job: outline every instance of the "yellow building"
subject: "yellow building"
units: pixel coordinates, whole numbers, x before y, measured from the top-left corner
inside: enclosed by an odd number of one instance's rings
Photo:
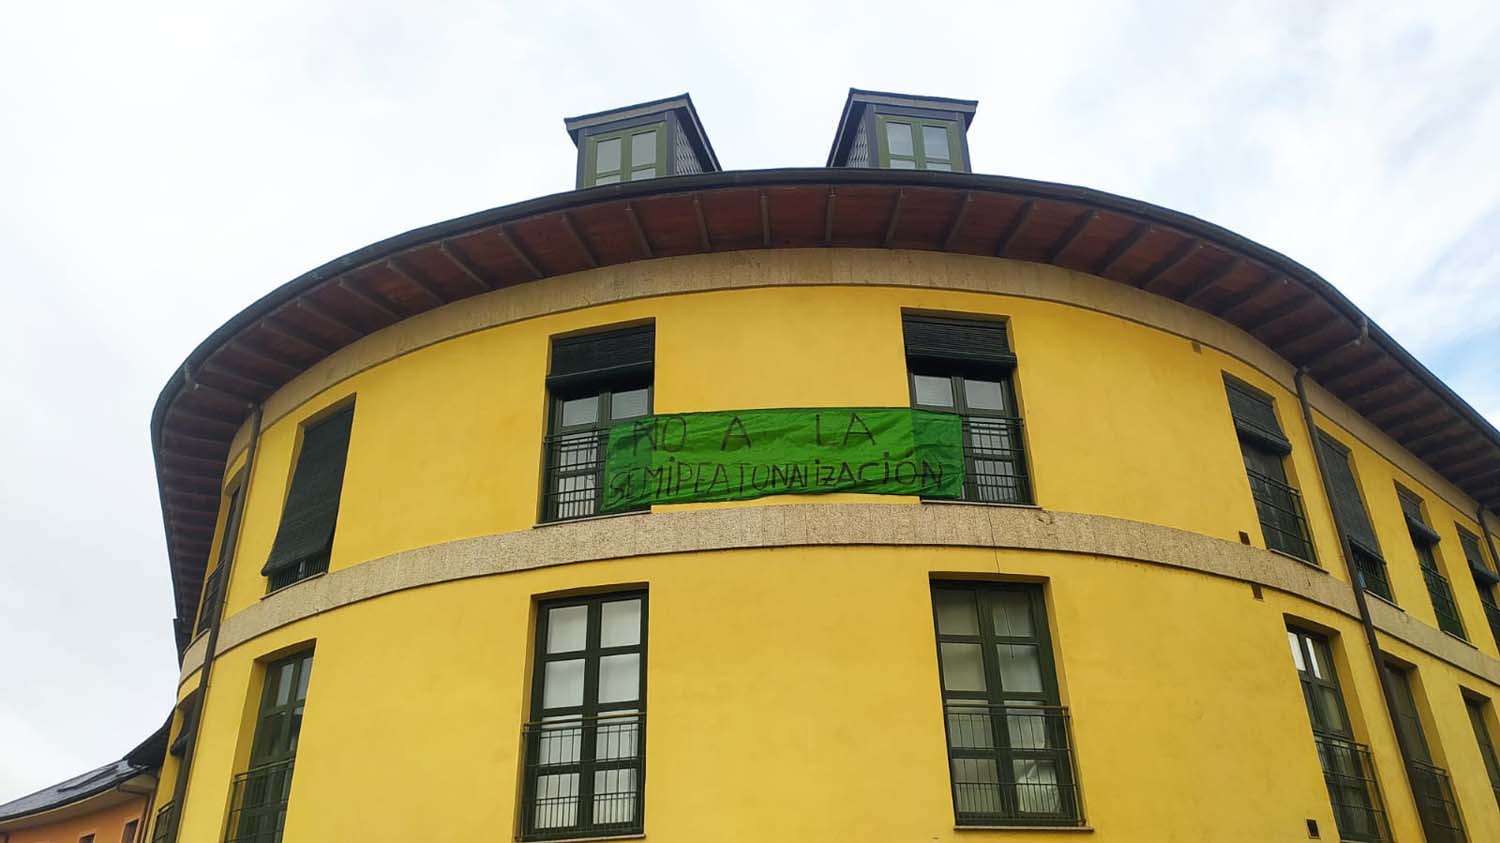
[[[567,120],[578,154],[577,190],[437,223],[352,252],[278,288],[213,333],[172,377],[155,408],[153,434],[180,626],[182,669],[174,731],[187,750],[165,764],[153,840],[296,842],[622,838],[743,841],[1116,841],[1500,840],[1495,510],[1500,509],[1500,434],[1323,279],[1284,256],[1185,214],[1082,188],[972,173],[966,136],[974,102],[851,91],[825,168],[723,172],[687,96]]]

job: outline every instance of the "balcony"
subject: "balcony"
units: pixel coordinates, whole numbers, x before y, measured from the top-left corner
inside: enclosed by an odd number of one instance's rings
[[[1364,745],[1337,736],[1315,733],[1315,739],[1340,838],[1344,840],[1368,843],[1383,843],[1392,840],[1369,749]]]
[[[945,706],[955,815],[959,826],[1081,826],[1084,822],[1074,762],[1069,712],[1065,707],[1021,704],[991,705],[980,702],[951,701]]]
[[[1420,566],[1434,609],[1440,629],[1460,638],[1466,638],[1463,628],[1448,580],[1435,568],[1424,564]]]
[[[643,834],[644,712],[620,712],[591,717],[551,718],[523,726],[524,792],[521,808],[522,840],[538,840],[635,835]]]
[[[293,759],[259,766],[234,777],[231,789],[231,805],[225,841],[229,843],[279,843],[282,838],[293,770]]]
[[[1466,837],[1454,797],[1449,777],[1444,769],[1423,762],[1411,761],[1407,765],[1416,802],[1427,843],[1465,843]]]
[[[989,416],[963,416],[963,448],[965,464],[965,478],[963,500],[990,503],[1029,504],[1033,502],[1024,452],[1022,419],[1012,417]]]
[[[152,829],[151,843],[174,843],[176,830],[174,826],[175,822],[174,803],[168,802],[157,811]]]
[[[1267,547],[1315,564],[1316,559],[1300,494],[1295,488],[1260,473],[1246,469]]]

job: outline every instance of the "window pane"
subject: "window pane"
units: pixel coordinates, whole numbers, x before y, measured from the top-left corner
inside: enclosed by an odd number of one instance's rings
[[[595,173],[608,173],[617,171],[621,169],[621,161],[622,141],[619,137],[606,140],[596,143]]]
[[[1347,727],[1343,719],[1337,691],[1327,686],[1318,685],[1314,691],[1319,700],[1320,716],[1319,726],[1324,729],[1342,734],[1347,733]]]
[[[640,722],[633,711],[620,715],[612,714],[599,720],[595,739],[596,743],[595,760],[612,760],[629,759],[637,757],[639,749]]]
[[[954,407],[952,384],[950,378],[922,375],[913,376],[915,400],[918,405],[940,407]]]
[[[649,388],[642,388],[628,391],[616,392],[611,397],[611,416],[612,420],[631,418],[646,415],[649,393]]]
[[[894,158],[890,160],[890,168],[897,169],[903,169],[916,170],[916,165],[915,161],[910,159]]]
[[[307,696],[307,692],[310,675],[311,663],[312,657],[309,655],[301,660],[300,665],[300,671],[298,677],[298,685],[295,698],[298,700],[305,700]]]
[[[958,813],[963,814],[1001,814],[1003,810],[996,761],[991,759],[953,758],[952,771]]]
[[[637,167],[654,164],[657,159],[657,135],[655,130],[638,133],[631,135],[631,150],[632,166]]]
[[[975,644],[943,642],[940,646],[943,674],[944,688],[949,691],[974,691],[981,692],[986,690],[983,668],[981,645]]]
[[[1060,790],[1057,785],[1057,767],[1054,761],[1043,759],[1020,759],[1012,762],[1018,808],[1023,812],[1053,814],[1061,812]]]
[[[925,164],[925,169],[931,171],[952,171],[952,168],[950,164],[942,162],[927,161]]]
[[[1293,656],[1295,665],[1298,671],[1305,671],[1306,669],[1298,636],[1295,632],[1288,630],[1287,635],[1290,649]]]
[[[928,159],[928,168],[934,169],[932,159],[947,161],[951,159],[948,142],[948,133],[946,127],[922,126],[923,151],[924,157]]]
[[[1026,595],[1014,592],[995,592],[992,597],[992,609],[995,634],[1004,637],[1030,637],[1034,634],[1031,620],[1029,600]]]
[[[1008,713],[1006,717],[1008,743],[1011,749],[1040,749],[1047,748],[1049,744],[1047,734],[1047,717],[1040,712],[1036,715],[1021,713]],[[1035,701],[1021,700],[1007,700],[1006,704],[1012,712],[1019,707],[1036,705]]]
[[[571,714],[563,718],[550,718],[554,720],[565,719],[571,722],[554,726],[547,726],[543,728],[538,739],[537,764],[542,765],[551,765],[577,762],[580,758],[582,742],[582,729]]]
[[[293,673],[295,668],[295,662],[289,662],[281,666],[274,680],[276,684],[276,705],[284,705],[289,702],[292,686]]]
[[[974,596],[969,592],[951,591],[934,591],[934,599],[939,633],[947,635],[979,635]]]
[[[908,123],[894,122],[886,122],[887,148],[890,156],[914,156],[912,125]]]
[[[586,640],[587,620],[587,606],[569,606],[549,610],[547,620],[547,633],[546,652],[550,654],[576,651],[584,649]]]
[[[965,401],[969,409],[978,410],[1004,411],[1007,409],[1002,382],[993,381],[964,379]]]
[[[1309,638],[1308,654],[1310,673],[1320,679],[1329,679],[1325,666],[1329,660],[1326,646],[1322,641]]]
[[[556,828],[576,825],[579,774],[575,773],[538,776],[534,809],[534,825],[538,828]]]
[[[646,167],[635,169],[631,171],[631,180],[636,181],[655,178],[657,174],[655,166]]]
[[[565,400],[562,406],[562,425],[565,427],[584,424],[594,424],[598,418],[598,396],[589,396],[589,397]]]
[[[618,183],[620,181],[620,177],[618,173],[609,175],[597,177],[594,181],[594,185],[602,185]]]
[[[1038,648],[1034,645],[1001,644],[996,646],[1002,687],[1006,692],[1042,692],[1042,685]]]
[[[636,783],[636,771],[631,769],[596,770],[594,781],[593,823],[598,824],[631,822],[634,818]]]
[[[947,707],[950,746],[957,748],[990,748],[994,747],[991,711],[986,705],[965,705],[966,700],[949,700]]]
[[[636,599],[625,601],[611,602],[602,604],[601,635],[601,646],[606,647],[628,646],[640,644],[641,614],[641,600]]]
[[[640,655],[635,653],[601,657],[599,664],[599,678],[598,703],[610,703],[636,700],[639,696]]]
[[[575,659],[563,661],[547,662],[544,673],[543,708],[548,709],[583,705],[583,695],[584,659]]]

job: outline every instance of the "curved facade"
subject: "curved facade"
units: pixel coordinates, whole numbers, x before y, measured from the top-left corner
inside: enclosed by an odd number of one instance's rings
[[[202,611],[184,655],[176,733],[195,723],[196,741],[163,769],[157,838],[179,822],[178,840],[392,840],[644,838],[652,840],[1048,840],[1083,831],[1102,841],[1500,840],[1500,772],[1492,768],[1500,681],[1491,537],[1470,494],[1310,378],[1304,416],[1295,364],[1225,318],[1108,277],[1039,260],[837,245],[643,257],[487,291],[397,319],[330,352],[255,402],[224,457]],[[942,408],[924,377],[949,383],[950,411],[1009,419],[999,457],[965,427],[969,483],[960,500],[847,493],[662,505],[602,517],[587,503],[600,481],[563,482],[579,458],[559,454],[581,395],[615,417],[776,408]],[[648,364],[627,374],[564,378],[557,343],[623,327],[652,332]],[[1011,359],[999,364],[913,352],[912,321],[1003,330]],[[334,474],[332,515],[290,516]],[[316,465],[327,435],[340,472]]]

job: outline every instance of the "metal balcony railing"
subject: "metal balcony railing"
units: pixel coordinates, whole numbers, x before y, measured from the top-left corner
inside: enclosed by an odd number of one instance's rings
[[[1463,628],[1448,580],[1437,570],[1424,564],[1420,566],[1433,605],[1439,628],[1446,632],[1461,638],[1465,637]]]
[[[551,522],[599,515],[608,435],[607,430],[593,430],[552,435],[545,438],[546,476],[543,494],[543,520]]]
[[[952,788],[957,824],[964,826],[1013,825],[1082,826],[1083,814],[1077,783],[1069,713],[1066,707],[1016,704],[991,705],[980,702],[951,701],[944,707],[947,720]]]
[[[172,843],[175,839],[175,822],[174,803],[168,802],[160,807],[156,813],[152,830],[151,843]]]
[[[550,718],[523,726],[524,790],[521,808],[522,840],[534,840],[635,835],[643,833],[643,805],[645,718],[644,712],[619,712],[590,717]]]
[[[1260,473],[1246,469],[1267,547],[1316,564],[1316,558],[1300,493],[1295,488]]]
[[[1465,843],[1466,838],[1448,775],[1443,768],[1411,760],[1407,765],[1420,817],[1427,843]]]
[[[258,766],[234,777],[232,782],[230,811],[225,843],[279,843],[282,837],[293,772],[294,758],[284,761]]]
[[[963,416],[963,447],[965,466],[964,500],[991,503],[1029,504],[1033,502],[1024,450],[1023,425],[1021,418],[992,416]]]
[[[1392,839],[1369,749],[1365,745],[1337,736],[1315,733],[1315,739],[1340,838],[1344,840],[1383,843]]]

